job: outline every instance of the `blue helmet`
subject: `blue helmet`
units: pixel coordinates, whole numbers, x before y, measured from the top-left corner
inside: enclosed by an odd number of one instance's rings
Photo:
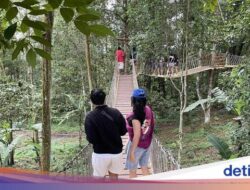
[[[133,89],[132,97],[137,98],[146,98],[146,94],[144,90],[144,89],[139,88],[134,90]]]

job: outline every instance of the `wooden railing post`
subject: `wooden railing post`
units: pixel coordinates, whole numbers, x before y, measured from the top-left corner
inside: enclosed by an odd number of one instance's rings
[[[225,61],[225,66],[227,66],[229,62],[228,63],[229,59],[228,61],[229,56],[229,52],[227,51],[225,55],[226,56]]]
[[[215,65],[216,51],[215,53],[216,49],[216,44],[213,44],[213,46],[211,54],[211,66],[215,67],[217,65]]]
[[[202,61],[201,63],[202,55],[202,49],[200,47],[198,57],[199,58],[198,65],[200,68],[202,65]]]

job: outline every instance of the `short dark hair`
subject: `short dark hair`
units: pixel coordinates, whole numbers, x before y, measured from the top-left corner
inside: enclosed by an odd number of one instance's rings
[[[118,47],[118,50],[121,50],[121,47]]]
[[[106,95],[104,91],[101,89],[93,89],[91,92],[90,98],[93,104],[98,105],[103,105],[105,100]]]

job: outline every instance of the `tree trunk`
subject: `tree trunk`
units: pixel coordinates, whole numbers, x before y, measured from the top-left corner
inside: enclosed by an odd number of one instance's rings
[[[86,36],[85,41],[85,52],[86,60],[87,68],[88,76],[89,92],[91,92],[93,88],[92,82],[92,78],[91,65],[90,53],[89,40],[89,36]],[[93,108],[93,106],[91,102],[91,111]]]
[[[208,71],[209,73],[209,83],[208,90],[208,94],[207,98],[210,99],[211,99],[213,86],[213,82],[214,70],[210,70]],[[206,105],[205,114],[205,119],[204,123],[207,124],[211,123],[210,122],[210,118],[211,106],[211,104],[209,100]]]
[[[80,122],[79,125],[80,129],[79,127],[79,146],[83,145],[82,144],[83,128],[83,124],[84,120],[83,117],[85,118],[87,111],[85,106],[85,102],[87,98],[86,95],[86,93],[84,83],[84,75],[83,70],[81,67],[81,71],[82,87],[82,95],[84,104],[83,105],[83,113],[82,115],[82,110],[79,111],[81,111],[79,121]],[[83,115],[84,113],[84,117]]]
[[[10,153],[9,161],[8,165],[12,166],[13,164],[14,166],[14,151],[13,149]],[[13,131],[10,131],[9,136],[9,140],[8,144],[11,144],[13,140]],[[13,123],[14,122],[10,121],[10,129],[14,128],[13,127]]]
[[[43,71],[43,85],[42,83],[43,89],[43,105],[42,126],[42,144],[41,165],[41,170],[46,173],[49,172],[50,168],[50,163],[51,143],[51,107],[50,109],[51,103],[51,84],[52,76],[51,74],[52,70],[51,65],[51,61],[44,58],[42,67]],[[54,16],[53,12],[49,12],[51,13],[47,13],[45,17],[45,21],[51,28],[46,31],[45,35],[45,39],[49,41],[51,44],[52,40],[52,32]],[[50,54],[51,54],[51,48],[49,47],[45,47],[44,45],[44,51],[45,51]]]
[[[179,138],[179,142],[178,157],[178,162],[180,166],[181,164],[181,155],[183,147],[182,143],[183,139],[183,112],[184,111],[180,110],[179,121],[179,130],[178,134]]]
[[[1,76],[6,76],[5,69],[3,63],[4,55],[4,51],[2,56],[1,54],[0,61],[0,72]]]

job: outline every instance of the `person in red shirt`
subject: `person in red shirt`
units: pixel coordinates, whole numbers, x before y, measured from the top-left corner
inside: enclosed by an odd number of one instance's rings
[[[118,49],[116,51],[116,60],[118,64],[118,68],[121,74],[122,69],[123,71],[124,69],[125,54],[124,51],[120,48],[122,47],[118,47]]]

